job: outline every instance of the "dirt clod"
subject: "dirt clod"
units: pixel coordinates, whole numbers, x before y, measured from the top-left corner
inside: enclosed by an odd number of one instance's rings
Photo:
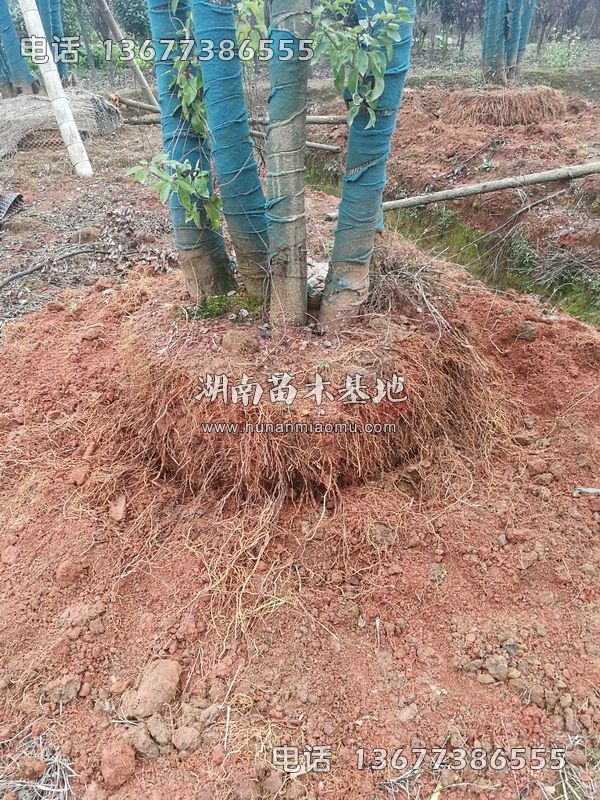
[[[78,562],[71,558],[66,558],[58,566],[55,576],[56,583],[62,588],[67,588],[75,584],[83,572],[83,566]]]
[[[106,788],[110,790],[117,789],[127,782],[133,775],[136,767],[135,762],[135,756],[133,748],[124,741],[118,740],[104,748],[101,755],[101,764],[100,769]]]
[[[25,780],[32,781],[36,781],[40,779],[46,770],[47,766],[43,760],[34,756],[25,756],[19,761],[18,768],[19,777]]]
[[[485,667],[488,673],[497,681],[504,681],[508,676],[508,660],[503,655],[492,655],[485,660]]]
[[[172,739],[173,744],[178,751],[185,751],[189,753],[196,751],[200,747],[201,739],[200,731],[196,728],[191,726],[183,726],[176,729],[173,734]]]
[[[123,710],[126,716],[132,718],[142,718],[149,717],[159,711],[163,704],[170,702],[174,697],[176,693],[181,672],[181,665],[173,660],[166,659],[156,661],[150,664],[143,673],[141,681],[137,691],[128,693],[123,699]]]

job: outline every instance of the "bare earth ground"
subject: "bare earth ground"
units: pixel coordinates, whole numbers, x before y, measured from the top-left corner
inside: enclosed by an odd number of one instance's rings
[[[431,279],[426,295],[438,304],[453,329],[441,337],[417,297],[389,314],[375,313],[339,337],[316,338],[308,329],[265,337],[259,321],[185,320],[179,276],[163,253],[170,246],[166,210],[122,176],[123,169],[158,150],[158,132],[126,131],[89,147],[98,172],[86,185],[71,179],[63,162],[39,151],[18,155],[17,174],[28,207],[2,234],[1,278],[46,258],[46,269],[1,291],[6,317],[37,309],[4,330],[0,416],[0,739],[6,772],[4,798],[20,780],[35,779],[46,764],[24,762],[23,750],[40,742],[72,760],[74,796],[95,800],[219,800],[227,798],[364,798],[423,797],[494,798],[541,797],[561,781],[560,773],[471,768],[432,774],[429,762],[409,777],[401,766],[357,770],[356,750],[364,746],[370,764],[374,748],[456,748],[567,747],[570,771],[561,773],[593,796],[594,764],[600,720],[599,498],[572,495],[574,487],[598,486],[598,332],[527,297],[492,293],[457,267],[426,261],[415,247],[386,233],[382,261],[425,266]],[[182,475],[193,472],[194,460],[177,465],[156,443],[166,440],[201,456],[216,445],[213,434],[194,440],[179,414],[189,395],[173,395],[154,422],[152,402],[162,388],[163,355],[190,354],[196,367],[221,364],[234,374],[338,363],[366,370],[383,361],[407,372],[408,411],[394,412],[402,430],[409,429],[427,371],[415,369],[412,354],[421,349],[457,389],[431,401],[431,413],[455,414],[458,423],[426,453],[394,462],[394,439],[381,441],[391,465],[382,475],[361,473],[360,449],[337,493],[323,496],[318,480],[309,495],[287,497],[278,515],[258,522],[260,509],[270,509],[267,494],[243,503],[223,502],[215,485],[192,491]],[[494,428],[488,447],[466,447],[472,438],[461,414],[477,426],[481,391],[461,410],[456,399],[470,396],[454,349],[457,343],[473,370],[496,394],[498,415],[507,397],[521,404],[510,412],[512,433]],[[272,766],[273,745],[332,745],[332,770],[291,777]],[[324,258],[333,224],[321,222],[331,199],[310,194],[311,256]],[[239,470],[239,444],[231,440],[217,463]],[[51,260],[81,241],[96,253],[79,253],[78,262]],[[426,153],[434,138],[429,120],[412,135]],[[147,359],[157,380],[143,384],[131,370]],[[323,440],[322,452],[335,457],[343,445],[335,436]],[[493,403],[480,411],[493,429]],[[134,405],[147,392],[149,412]]]
[[[464,92],[433,87],[407,91],[394,136],[386,192],[390,199],[444,189],[456,185],[482,182],[508,176],[538,172],[599,159],[600,155],[599,104],[579,97],[569,98],[565,117],[528,125],[495,126],[482,124],[471,126],[449,122],[445,117],[444,108],[455,108],[464,98]],[[562,193],[512,221],[510,232],[517,230],[543,249],[597,250],[600,245],[600,220],[598,216],[597,199],[600,188],[599,176],[591,176],[570,187],[552,183],[528,187],[523,191],[509,191],[477,196],[452,202],[451,210],[472,227],[484,231],[501,231],[513,214],[529,204],[563,189]],[[346,127],[334,128],[312,126],[310,136],[321,135],[318,140],[345,145]],[[343,107],[336,103],[325,106],[321,113],[343,113]],[[329,167],[334,175],[338,171],[328,158]]]

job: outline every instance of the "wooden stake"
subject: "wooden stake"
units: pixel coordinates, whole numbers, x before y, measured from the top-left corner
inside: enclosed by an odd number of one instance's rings
[[[155,113],[159,113],[160,109],[156,105],[152,105],[128,98],[116,93],[108,95],[108,99],[112,102],[120,103],[131,108]]]
[[[43,26],[35,0],[19,0],[19,4],[24,20],[28,35],[44,42],[46,53],[46,61],[38,65],[42,76],[48,98],[51,103],[57,122],[58,127],[76,174],[82,177],[89,177],[93,175],[93,170],[82,141],[60,78]]]

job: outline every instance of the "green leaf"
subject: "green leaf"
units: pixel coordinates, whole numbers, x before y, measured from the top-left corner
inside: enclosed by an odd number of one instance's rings
[[[178,191],[178,196],[182,204],[187,211],[191,212],[193,208],[193,204],[190,195],[185,192]]]
[[[371,91],[370,96],[371,100],[377,100],[382,94],[385,88],[385,81],[383,77],[377,74],[374,78],[374,85]]]
[[[342,92],[344,88],[345,82],[345,65],[340,63],[334,72],[334,84],[338,92]]]
[[[355,68],[351,68],[348,74],[347,85],[348,89],[352,95],[355,95],[357,91],[359,76],[359,71]]]
[[[220,224],[220,217],[219,210],[213,205],[209,203],[205,207],[206,212],[212,228],[217,229]]]
[[[367,72],[369,65],[369,60],[368,53],[364,50],[359,50],[357,57],[357,67],[359,72],[363,75]]]
[[[358,113],[360,109],[360,105],[354,104],[349,107],[347,115],[347,121],[349,127],[354,120]]]
[[[171,187],[169,184],[165,184],[161,190],[159,196],[160,202],[164,204],[168,201],[171,193]]]

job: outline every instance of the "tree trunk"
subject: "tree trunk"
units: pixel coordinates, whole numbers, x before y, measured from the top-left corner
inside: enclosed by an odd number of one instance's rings
[[[27,91],[33,86],[34,80],[27,63],[21,52],[20,44],[9,9],[7,0],[0,0],[0,40],[2,44],[6,66],[6,70],[8,81],[16,91]]]
[[[52,30],[52,38],[57,37],[59,41],[56,46],[57,48],[57,65],[60,76],[64,83],[68,77],[68,66],[61,58],[62,50],[60,42],[64,36],[64,32],[61,5],[61,0],[50,0],[50,15]]]
[[[495,82],[496,76],[496,61],[499,38],[498,34],[500,10],[500,0],[485,0],[484,15],[484,21],[482,37],[482,67],[485,80],[491,82]]]
[[[170,159],[180,162],[189,161],[193,167],[209,173],[211,169],[209,143],[195,131],[181,113],[181,104],[177,89],[173,84],[176,73],[175,61],[179,56],[180,47],[176,46],[169,53],[166,49],[168,40],[178,41],[186,37],[185,28],[190,9],[187,0],[179,0],[176,13],[172,13],[170,0],[148,0],[148,10],[156,56],[155,63],[161,118],[164,151]],[[173,192],[170,198],[170,207],[174,238],[187,288],[193,300],[199,303],[206,294],[220,294],[227,290],[231,279],[230,266],[221,231],[213,229],[201,207],[202,227],[198,228],[194,222],[186,220],[186,211],[177,193]]]
[[[540,31],[537,43],[536,56],[539,61],[542,51],[543,46],[545,41],[546,32],[548,25],[548,23],[545,19],[540,26]]]
[[[413,21],[400,24],[400,41],[394,44],[392,58],[387,60],[384,91],[378,101],[375,126],[368,128],[368,114],[358,113],[349,128],[347,160],[331,263],[324,290],[320,322],[327,325],[357,313],[369,294],[369,266],[373,250],[376,230],[383,225],[382,200],[386,179],[386,167],[409,64]],[[359,15],[365,17],[385,9],[386,0],[375,0],[372,11],[368,0],[359,0]],[[401,0],[395,4],[395,8],[408,6],[410,15],[414,18],[414,3]]]
[[[522,14],[520,34],[515,71],[516,73],[516,80],[520,75],[529,38],[535,10],[536,0],[524,0]]]
[[[236,255],[237,269],[248,293],[260,298],[266,298],[268,287],[268,238],[264,196],[253,151],[248,121],[248,113],[244,92],[242,66],[238,54],[235,50],[232,58],[227,60],[216,57],[200,62],[205,103],[206,118],[211,139],[211,149],[225,217]],[[196,42],[212,41],[215,53],[219,53],[223,42],[237,40],[233,5],[229,0],[191,0]]]
[[[75,7],[81,34],[88,61],[88,66],[92,80],[96,82],[98,78],[95,61],[86,27],[85,19],[82,8],[81,2],[76,2]]]
[[[514,82],[516,78],[516,66],[521,30],[522,0],[512,0],[512,6],[509,12],[508,23],[508,33],[506,43],[506,71],[508,82]]]
[[[304,186],[307,92],[309,60],[301,60],[300,42],[310,38],[312,30],[311,0],[272,0],[269,38],[273,40],[274,57],[269,61],[271,88],[269,99],[269,121],[267,139],[267,184],[271,286],[270,291],[270,319],[273,324],[303,325],[306,321],[307,295],[306,228]],[[286,49],[293,50],[293,57],[284,61]]]

